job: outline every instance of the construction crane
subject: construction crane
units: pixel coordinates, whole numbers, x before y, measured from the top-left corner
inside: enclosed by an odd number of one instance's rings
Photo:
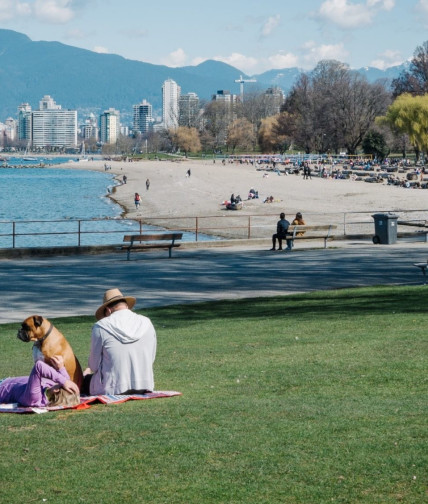
[[[244,76],[240,75],[240,79],[236,80],[235,79],[235,83],[239,83],[240,85],[240,92],[241,102],[245,101],[244,100],[244,83],[258,82],[255,80],[257,79],[243,79],[243,77]]]

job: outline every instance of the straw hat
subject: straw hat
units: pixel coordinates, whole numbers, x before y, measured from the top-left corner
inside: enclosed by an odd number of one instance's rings
[[[126,302],[130,310],[133,308],[136,302],[136,298],[128,296],[123,296],[119,289],[113,288],[115,289],[110,289],[105,292],[103,300],[103,304],[99,307],[95,313],[95,316],[97,320],[104,318],[104,311],[107,306],[115,302],[122,300]]]

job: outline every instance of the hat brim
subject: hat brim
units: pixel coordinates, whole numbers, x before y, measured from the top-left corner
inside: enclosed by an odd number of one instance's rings
[[[126,302],[129,308],[130,309],[131,309],[135,306],[136,302],[136,298],[129,296],[121,296],[119,297],[110,299],[109,301],[103,304],[99,307],[95,313],[95,316],[97,320],[99,320],[105,317],[105,308],[111,304],[122,300]]]

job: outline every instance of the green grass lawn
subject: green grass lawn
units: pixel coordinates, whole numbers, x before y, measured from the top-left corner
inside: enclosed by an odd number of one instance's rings
[[[82,411],[67,410],[39,415],[1,414],[0,503],[5,504],[37,502],[58,503],[200,503],[311,503],[421,503],[427,500],[427,288],[417,287],[342,290],[292,296],[209,303],[146,310],[157,330],[158,351],[155,369],[156,390],[180,390],[183,396],[149,401],[132,401],[119,405],[97,405]],[[31,347],[15,338],[19,324],[1,325],[1,376],[28,374],[32,366]],[[92,317],[55,319],[54,324],[67,336],[82,364],[86,366]]]

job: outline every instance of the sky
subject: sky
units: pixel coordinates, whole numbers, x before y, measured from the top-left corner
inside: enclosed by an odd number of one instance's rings
[[[218,60],[230,64],[248,75],[256,75],[268,70],[296,67],[306,70],[314,68],[319,60],[333,59],[346,63],[352,68],[371,66],[382,69],[397,65],[412,58],[415,49],[428,39],[428,0],[152,0],[0,0],[0,28],[14,30],[25,34],[33,40],[56,41],[97,52],[116,54],[129,59],[173,67],[196,65],[208,59]]]

